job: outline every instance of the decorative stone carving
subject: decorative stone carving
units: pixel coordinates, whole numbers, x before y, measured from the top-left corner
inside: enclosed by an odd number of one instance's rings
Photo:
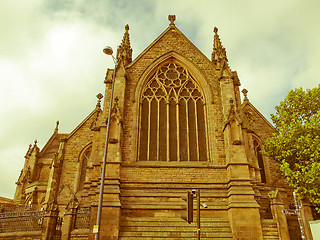
[[[66,210],[69,210],[78,208],[79,204],[79,202],[75,195],[73,195],[73,197],[71,199],[68,203],[66,207]]]
[[[176,20],[176,16],[174,15],[169,15],[168,18],[169,22],[170,20],[170,25],[175,25],[174,22]]]
[[[58,205],[56,199],[55,199],[51,201],[47,204],[46,211],[57,211],[58,209]]]

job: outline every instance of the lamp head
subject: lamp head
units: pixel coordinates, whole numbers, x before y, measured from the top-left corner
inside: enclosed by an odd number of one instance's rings
[[[113,54],[113,50],[110,46],[106,46],[103,50],[104,53],[108,55],[112,55]]]

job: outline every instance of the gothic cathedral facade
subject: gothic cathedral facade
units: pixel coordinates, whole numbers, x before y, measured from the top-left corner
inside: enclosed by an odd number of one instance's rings
[[[100,229],[100,239],[195,239],[197,235],[196,214],[193,223],[187,223],[181,218],[186,204],[181,198],[194,189],[201,192],[201,201],[208,207],[200,209],[201,219],[201,239],[294,239],[301,234],[296,216],[286,215],[281,210],[294,208],[292,192],[277,173],[277,163],[262,154],[263,148],[262,140],[276,132],[274,128],[250,102],[244,89],[241,101],[240,82],[237,72],[230,69],[225,49],[222,44],[216,27],[214,31],[212,56],[209,60],[175,25],[175,16],[169,16],[169,27],[133,60],[129,36],[129,26],[125,26],[125,33],[116,55],[117,64],[115,69],[108,69],[105,79],[105,95],[97,94],[98,103],[91,113],[70,134],[59,133],[58,124],[52,136],[44,147],[40,150],[36,143],[28,149],[25,159],[25,164],[17,183],[15,202],[21,205],[30,205],[45,212],[41,235],[46,240],[55,235],[57,219],[61,219],[60,238],[65,239],[94,239],[93,230],[97,214],[102,167],[108,121],[110,126]],[[312,218],[311,209],[306,206],[302,212],[304,225]],[[114,95],[110,118],[108,114],[114,73]]]

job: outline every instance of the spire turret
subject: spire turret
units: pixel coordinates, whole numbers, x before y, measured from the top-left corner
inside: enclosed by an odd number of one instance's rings
[[[58,133],[59,127],[59,121],[56,122],[56,127],[54,131],[54,133]]]
[[[214,39],[212,57],[212,61],[217,67],[219,70],[222,67],[224,62],[228,62],[226,51],[222,44],[218,34],[218,29],[216,26],[214,29],[215,36],[214,34]]]
[[[25,156],[26,159],[28,156],[30,156],[30,155],[32,148],[32,144],[29,144],[29,147]]]
[[[121,45],[118,48],[117,57],[118,63],[121,61],[125,61],[123,62],[125,66],[132,62],[132,49],[130,45],[129,29],[129,25],[127,24],[125,27],[125,31]]]
[[[247,96],[248,90],[244,88],[241,92],[243,93],[244,97],[244,101],[249,101],[248,97]]]
[[[97,103],[96,108],[100,109],[101,107],[101,100],[103,97],[104,96],[100,93],[96,95],[97,99],[98,99]]]

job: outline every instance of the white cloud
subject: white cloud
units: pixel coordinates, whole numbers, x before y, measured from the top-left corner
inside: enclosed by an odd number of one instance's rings
[[[46,31],[47,19],[43,15],[41,10],[43,2],[42,0],[31,0],[27,2],[23,3],[14,1],[6,0],[0,1],[0,33],[1,37],[0,52],[1,56],[5,56],[8,58],[18,58],[27,51],[31,47],[36,46],[41,39],[43,32]]]
[[[9,197],[13,198],[14,191],[16,186],[15,184],[18,179],[21,170],[24,164],[24,155],[28,149],[26,148],[24,153],[20,150],[22,150],[22,146],[17,144],[14,145],[9,147],[4,148],[0,145],[1,158],[0,165],[1,172],[0,177],[0,183],[1,181],[0,190],[0,196],[5,197]]]

